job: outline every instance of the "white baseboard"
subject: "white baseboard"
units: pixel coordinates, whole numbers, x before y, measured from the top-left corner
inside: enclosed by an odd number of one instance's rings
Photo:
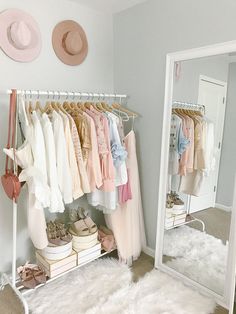
[[[147,246],[143,248],[142,251],[146,254],[154,258],[155,258],[155,250]]]
[[[217,203],[216,202],[215,207],[225,211],[230,212],[232,211],[232,207],[231,206],[227,206]]]

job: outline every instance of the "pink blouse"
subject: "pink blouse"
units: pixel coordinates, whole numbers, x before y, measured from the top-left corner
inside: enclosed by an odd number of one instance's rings
[[[92,192],[97,188],[101,187],[103,183],[99,156],[98,149],[98,145],[96,131],[95,125],[93,120],[86,112],[83,113],[87,120],[90,126],[91,146],[91,151],[90,149],[88,156],[87,169],[88,180],[89,178],[90,188],[91,192]]]
[[[87,109],[86,112],[89,116],[93,118],[96,129],[97,138],[98,144],[98,149],[103,183],[102,187],[100,189],[106,192],[111,192],[115,190],[115,171],[112,158],[110,147],[110,143],[109,128],[107,118],[101,113],[95,109],[91,106],[90,110]]]

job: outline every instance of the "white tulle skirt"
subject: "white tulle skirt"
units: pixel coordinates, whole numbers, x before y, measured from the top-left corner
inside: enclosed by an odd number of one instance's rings
[[[116,210],[111,214],[106,214],[105,219],[108,226],[113,232],[115,237],[120,259],[121,261],[130,265],[132,264],[133,260],[135,260],[139,257],[143,247],[146,246],[146,239],[144,225],[143,213],[141,197],[139,177],[138,166],[136,152],[136,145],[135,134],[132,129],[125,138],[125,143],[126,149],[128,153],[127,163],[127,167],[129,171],[130,177],[130,184],[132,195],[132,199],[123,204],[118,206]]]

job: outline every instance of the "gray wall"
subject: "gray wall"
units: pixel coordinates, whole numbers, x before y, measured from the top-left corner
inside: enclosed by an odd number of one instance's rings
[[[219,178],[217,194],[217,203],[227,206],[231,207],[233,202],[234,175],[236,171],[236,108],[236,63],[230,63],[229,67],[228,90],[226,112],[225,118],[224,133],[222,146],[222,150],[220,166]]]
[[[194,103],[198,103],[199,79],[200,75],[204,75],[214,79],[222,81],[227,82],[228,78],[228,67],[229,59],[228,55],[222,55],[220,56],[215,56],[184,61],[181,64],[181,71],[179,79],[174,79],[173,100],[190,102]]]
[[[203,1],[184,0],[174,1],[168,0],[162,1],[151,0],[116,15],[114,19],[114,36],[115,40],[114,47],[114,79],[115,89],[128,94],[132,97],[128,106],[141,114],[141,116],[136,123],[137,137],[143,202],[148,243],[151,248],[155,248],[156,223],[158,196],[158,187],[162,121],[165,77],[165,58],[167,53],[236,39],[236,21],[235,17],[236,7],[236,2],[232,0],[213,0]]]

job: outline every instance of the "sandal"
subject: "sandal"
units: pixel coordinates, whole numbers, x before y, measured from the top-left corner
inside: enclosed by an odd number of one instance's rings
[[[67,231],[64,224],[58,221],[56,222],[55,223],[57,232],[57,236],[63,241],[67,242],[68,243],[72,241],[72,237],[71,236]]]
[[[32,264],[28,264],[28,262],[23,266],[21,266],[17,268],[17,271],[20,277],[22,285],[26,288],[30,289],[34,289],[36,287],[37,283],[35,278],[33,274],[32,268]]]
[[[78,215],[80,219],[83,219],[86,225],[89,229],[90,233],[92,234],[96,232],[97,232],[98,229],[96,225],[88,214],[89,213],[82,208],[78,208]]]
[[[78,219],[78,211],[75,209],[70,209],[69,212],[69,216],[70,220],[72,223],[77,221]]]
[[[44,271],[45,270],[42,270],[37,264],[36,267],[32,269],[34,278],[35,278],[37,284],[45,284],[46,282],[46,275]]]
[[[86,236],[90,235],[89,229],[83,220],[84,219],[81,219],[77,221],[72,224],[71,225],[69,231],[72,235],[81,236]]]
[[[58,234],[56,228],[56,224],[51,221],[48,223],[47,224],[47,228],[46,230],[48,238],[49,243],[53,244],[57,246],[58,246],[62,245],[60,237],[58,237]]]
[[[102,249],[108,252],[112,251],[112,250],[116,249],[116,245],[114,236],[112,231],[107,228],[104,226],[100,226],[98,230],[98,238],[101,243],[102,247]]]
[[[89,229],[90,233],[92,234],[96,232],[97,232],[98,229],[96,224],[95,224],[91,218],[91,217],[88,216],[84,219],[83,220],[84,222]]]

